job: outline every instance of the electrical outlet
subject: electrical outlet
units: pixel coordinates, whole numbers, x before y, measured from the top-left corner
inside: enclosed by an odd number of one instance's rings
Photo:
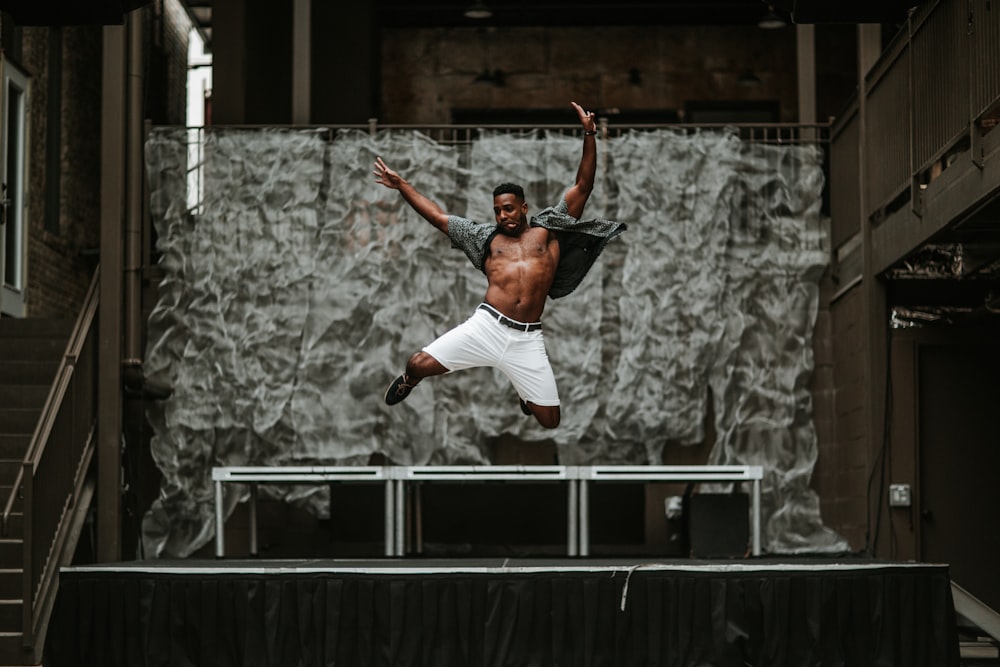
[[[908,507],[912,505],[911,488],[909,484],[891,484],[889,490],[889,505],[895,507]]]

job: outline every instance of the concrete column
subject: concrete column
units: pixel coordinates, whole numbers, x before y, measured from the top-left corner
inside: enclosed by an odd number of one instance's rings
[[[293,3],[267,0],[214,0],[213,14],[213,124],[287,124],[292,122],[292,73]]]
[[[312,8],[313,43],[312,54],[312,123],[364,123],[380,114],[381,86],[381,39],[375,0],[357,0],[349,3],[315,2]]]
[[[312,76],[311,71],[312,57],[312,33],[311,12],[312,0],[294,0],[293,10],[292,63],[292,123],[303,125],[311,123],[311,92]]]
[[[103,30],[101,135],[101,166],[100,273],[98,323],[98,377],[97,400],[98,416],[97,449],[98,471],[97,558],[101,563],[121,560],[121,517],[122,357],[123,224],[125,212],[126,86],[127,38],[125,26],[105,26]]]
[[[888,312],[885,286],[875,272],[871,220],[868,214],[869,198],[868,178],[869,154],[868,144],[866,75],[881,53],[881,27],[874,24],[859,24],[858,29],[858,77],[859,159],[858,169],[862,251],[863,328],[865,344],[863,352],[865,363],[865,403],[868,407],[866,421],[869,471],[879,475],[884,455],[883,447],[887,447],[884,438],[887,404],[886,400],[888,344]],[[870,525],[875,526],[880,513],[887,508],[886,498],[875,497],[868,508]],[[878,553],[879,545],[871,542],[870,547]],[[871,534],[869,539],[874,540],[878,536]],[[877,490],[881,485],[875,484]]]
[[[213,11],[213,70],[212,119],[214,124],[240,124],[245,122],[246,73],[245,60],[245,5],[243,0],[214,0]]]
[[[816,123],[816,77],[815,54],[815,26],[811,24],[798,24],[796,28],[798,103],[798,115],[800,123]]]

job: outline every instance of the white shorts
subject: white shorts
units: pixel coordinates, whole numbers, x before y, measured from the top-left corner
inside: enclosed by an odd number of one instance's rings
[[[560,406],[555,379],[545,348],[542,330],[522,331],[504,325],[484,310],[478,308],[468,320],[447,332],[422,349],[451,372],[474,367],[493,367],[499,369],[508,377],[521,399],[542,406]]]

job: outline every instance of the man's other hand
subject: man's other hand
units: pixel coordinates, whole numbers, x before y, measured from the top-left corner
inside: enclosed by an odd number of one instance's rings
[[[376,177],[375,182],[388,188],[398,190],[403,180],[398,174],[388,167],[381,157],[377,157],[375,164],[375,169],[373,172]]]

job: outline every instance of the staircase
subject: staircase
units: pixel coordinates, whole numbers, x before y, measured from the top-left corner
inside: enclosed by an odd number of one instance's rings
[[[0,322],[0,513],[7,501],[37,424],[73,327],[73,320],[29,319],[2,318]],[[0,534],[0,665],[26,665],[26,654],[22,646],[23,586],[23,517],[21,503],[18,499],[8,520],[6,534]]]
[[[1000,614],[978,599],[959,585],[952,582],[952,592],[956,613],[956,623],[959,636],[961,667],[977,667],[1000,666]]]

